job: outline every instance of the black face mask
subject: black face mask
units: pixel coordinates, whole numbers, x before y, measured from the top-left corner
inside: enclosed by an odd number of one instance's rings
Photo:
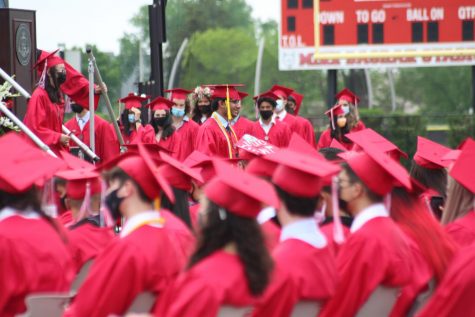
[[[108,194],[105,198],[105,203],[111,214],[111,215],[114,220],[118,220],[121,216],[119,209],[119,207],[121,203],[124,199],[117,196],[117,193],[120,188],[115,190]]]
[[[83,107],[77,104],[71,104],[71,110],[76,113],[81,113],[83,111]]]
[[[272,111],[274,110],[260,110],[259,112],[261,117],[263,120],[267,120],[271,118],[274,112]]]
[[[212,105],[208,105],[204,106],[199,106],[199,110],[200,110],[202,114],[207,115],[211,114],[212,111],[211,106]]]
[[[56,77],[58,85],[59,85],[63,84],[66,80],[66,72],[61,72],[57,73]]]
[[[169,121],[168,119],[170,118],[166,117],[154,117],[153,120],[154,124],[161,127],[165,126],[168,122]]]

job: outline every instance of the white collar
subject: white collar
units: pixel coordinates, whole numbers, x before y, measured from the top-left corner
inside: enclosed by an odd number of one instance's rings
[[[259,118],[259,122],[262,127],[264,127],[271,126],[275,124],[275,116],[273,116],[269,124],[265,124],[262,120],[262,118]]]
[[[283,110],[279,113],[280,114],[274,113],[273,118],[274,119],[277,117],[279,117],[282,122],[285,118],[287,114],[287,112],[285,109]]]
[[[203,123],[209,118],[204,115],[203,114],[200,120],[202,124]]]
[[[375,218],[380,217],[389,217],[388,211],[387,211],[385,206],[381,203],[377,203],[370,206],[361,211],[354,219],[351,226],[350,231],[352,234],[364,226],[367,222]]]
[[[269,206],[262,209],[257,216],[257,222],[260,224],[262,224],[266,222],[272,218],[276,216],[276,212],[274,207],[270,206]]]
[[[81,120],[85,123],[87,123],[89,121],[90,117],[90,111],[87,111],[85,115],[83,117],[79,117],[78,113],[77,115],[76,113],[76,118],[78,122]]]
[[[315,219],[313,218],[307,218],[294,222],[283,227],[281,233],[280,240],[281,242],[290,239],[297,239],[307,243],[316,248],[323,248],[327,245],[327,241],[324,235],[319,229],[318,225]]]
[[[28,210],[21,212],[9,207],[6,207],[0,210],[0,221],[2,221],[6,219],[14,216],[18,216],[29,219],[39,219],[40,215],[32,210]]]
[[[148,225],[156,227],[164,227],[160,223],[163,219],[159,211],[151,210],[153,211],[148,211],[142,212],[133,216],[126,221],[120,233],[120,237],[122,238],[128,235],[137,229],[145,225]]]

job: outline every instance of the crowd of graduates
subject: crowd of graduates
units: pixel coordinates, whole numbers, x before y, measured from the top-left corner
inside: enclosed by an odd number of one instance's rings
[[[247,94],[237,84],[201,85],[192,90],[177,88],[167,91],[170,98],[142,96],[132,93],[119,100],[123,108],[117,120],[124,143],[122,147],[111,123],[95,115],[95,151],[102,160],[93,164],[61,129],[65,112],[71,109],[75,114],[65,125],[89,146],[89,81],[54,53],[39,52],[36,67],[40,81],[29,102],[24,122],[58,157],[54,157],[39,149],[23,133],[9,132],[0,139],[0,316],[8,317],[45,308],[26,305],[36,299],[60,297],[67,303],[58,316],[104,317],[120,316],[475,316],[475,305],[470,305],[475,292],[475,141],[469,137],[455,150],[419,136],[409,172],[400,162],[409,159],[408,154],[377,132],[365,127],[358,114],[359,97],[346,88],[335,97],[335,105],[326,112],[330,126],[317,139],[311,122],[298,115],[304,97],[294,90],[277,84],[253,98],[257,120],[249,120],[240,114]],[[107,87],[95,87],[95,106]]]

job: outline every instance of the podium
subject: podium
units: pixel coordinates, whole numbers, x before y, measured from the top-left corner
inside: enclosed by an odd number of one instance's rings
[[[10,75],[15,75],[15,80],[27,91],[31,94],[34,90],[36,78],[36,70],[31,69],[36,62],[36,18],[35,11],[7,8],[0,8],[0,67]],[[26,112],[27,100],[21,96],[14,99],[14,105],[13,112],[22,120]],[[0,76],[0,84],[4,82]]]

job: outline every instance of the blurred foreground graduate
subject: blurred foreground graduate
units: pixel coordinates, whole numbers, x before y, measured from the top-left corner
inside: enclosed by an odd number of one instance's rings
[[[160,296],[184,266],[189,252],[195,240],[185,224],[169,213],[162,212],[154,208],[154,204],[163,189],[173,201],[171,189],[161,175],[156,172],[156,166],[145,147],[139,144],[137,153],[127,153],[105,164],[104,169],[112,168],[105,175],[110,187],[105,202],[115,220],[122,216],[127,219],[120,233],[120,238],[113,241],[96,259],[76,298],[64,316],[107,316],[111,314],[124,315],[133,301],[141,293],[147,291]]]
[[[267,251],[261,231],[255,218],[264,204],[278,207],[278,199],[271,185],[251,175],[229,166],[222,162],[216,163],[217,177],[210,181],[205,189],[205,196],[202,200],[200,213],[203,221],[197,245],[186,269],[159,301],[156,311],[155,316],[215,317],[224,306],[231,306],[236,308],[249,307],[254,303],[257,297],[263,293],[269,283],[272,266],[272,261]]]
[[[63,166],[62,160],[52,158],[44,152],[30,145],[14,133],[10,133],[0,139],[0,147],[7,150],[3,151],[0,160],[0,316],[11,317],[24,312],[26,309],[24,301],[26,296],[33,293],[62,292],[69,291],[70,284],[74,276],[72,261],[67,248],[67,239],[56,223],[42,212],[39,191],[36,186],[41,184]]]

